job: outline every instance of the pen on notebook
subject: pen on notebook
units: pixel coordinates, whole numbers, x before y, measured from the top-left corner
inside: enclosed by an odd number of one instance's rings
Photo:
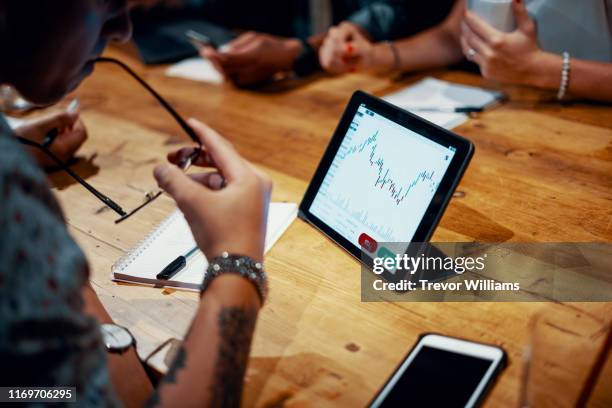
[[[178,272],[185,268],[188,259],[192,256],[196,254],[199,248],[196,246],[185,254],[180,256],[173,261],[160,272],[156,277],[159,280],[168,280],[175,276]]]
[[[403,107],[412,112],[429,112],[452,113],[479,113],[484,111],[484,107],[474,107],[466,106],[464,107],[457,107],[449,108],[439,107],[441,108],[433,107]]]

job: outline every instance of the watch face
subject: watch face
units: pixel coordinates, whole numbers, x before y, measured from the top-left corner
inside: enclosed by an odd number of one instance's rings
[[[112,324],[102,324],[101,328],[104,344],[109,351],[121,351],[125,350],[130,347],[134,344],[134,340],[132,336],[128,330],[120,326]]]

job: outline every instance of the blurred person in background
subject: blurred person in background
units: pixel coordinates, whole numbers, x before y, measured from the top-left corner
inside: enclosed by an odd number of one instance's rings
[[[194,7],[203,18],[226,27],[246,31],[220,51],[209,47],[203,49],[201,53],[203,57],[210,59],[226,78],[241,86],[254,85],[271,80],[278,74],[296,73],[300,75],[307,75],[320,69],[317,52],[328,29],[333,25],[339,25],[339,29],[348,32],[357,31],[370,41],[380,41],[400,38],[414,34],[437,24],[445,18],[453,4],[453,0],[437,0],[437,7],[425,7],[421,2],[406,0],[201,0],[194,0],[187,5]]]
[[[512,0],[512,6],[517,28],[511,32],[502,32],[493,27],[472,11],[466,9],[466,0],[457,0],[452,12],[441,24],[417,35],[393,42],[374,42],[354,29],[349,36],[334,29],[330,30],[318,54],[322,67],[329,72],[336,74],[355,71],[367,71],[376,73],[407,72],[444,67],[456,64],[466,59],[476,64],[485,78],[505,83],[530,86],[557,92],[558,99],[563,99],[566,95],[603,101],[612,101],[612,1],[608,0]]]

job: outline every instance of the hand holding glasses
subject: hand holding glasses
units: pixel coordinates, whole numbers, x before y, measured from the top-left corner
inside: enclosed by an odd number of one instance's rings
[[[126,212],[122,207],[113,200],[98,190],[78,175],[67,165],[61,160],[49,149],[58,134],[57,128],[49,132],[42,143],[38,143],[22,137],[16,137],[21,144],[36,148],[40,150],[52,160],[58,167],[64,171],[85,188],[108,207],[117,213],[121,217],[114,222],[117,224],[122,222],[129,218],[154,201],[162,195],[163,191],[151,192],[147,193],[144,201],[141,205],[134,209]],[[166,100],[128,66],[122,62],[112,58],[100,57],[95,61],[103,63],[107,62],[118,65],[147,90],[168,112],[176,121],[187,134],[197,145],[190,154],[183,157],[176,165],[185,172],[197,158],[202,150],[202,143],[199,138],[186,122]]]

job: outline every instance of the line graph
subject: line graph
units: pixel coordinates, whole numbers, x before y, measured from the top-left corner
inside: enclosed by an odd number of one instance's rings
[[[354,154],[363,152],[365,148],[375,143],[376,143],[378,137],[379,131],[377,130],[373,135],[369,137],[363,142],[359,144],[350,147],[346,149],[342,152],[339,152],[339,159],[343,160],[350,156]]]
[[[452,159],[454,152],[362,106],[355,116],[327,172],[309,210],[357,246],[359,237],[363,232],[381,242],[407,242],[412,239]]]
[[[418,184],[425,183],[433,193],[437,187],[437,183],[434,180],[435,171],[425,169],[420,171],[411,181],[404,185],[392,176],[392,168],[385,166],[385,156],[377,154],[378,145],[377,141],[381,130],[375,130],[377,131],[362,142],[351,146],[338,153],[339,160],[345,160],[349,157],[363,153],[369,146],[370,150],[368,161],[370,166],[377,169],[377,178],[373,186],[382,189],[386,188],[395,203],[398,207]]]
[[[383,189],[388,185],[388,190],[396,204],[396,205],[400,205],[415,187],[421,183],[427,183],[433,193],[434,191],[435,193],[436,183],[433,179],[435,171],[421,170],[411,182],[404,186],[400,186],[400,183],[390,176],[391,168],[385,166],[385,159],[381,156],[375,158],[377,145],[372,145],[369,162],[371,166],[375,166],[378,170],[378,177],[373,186]]]

